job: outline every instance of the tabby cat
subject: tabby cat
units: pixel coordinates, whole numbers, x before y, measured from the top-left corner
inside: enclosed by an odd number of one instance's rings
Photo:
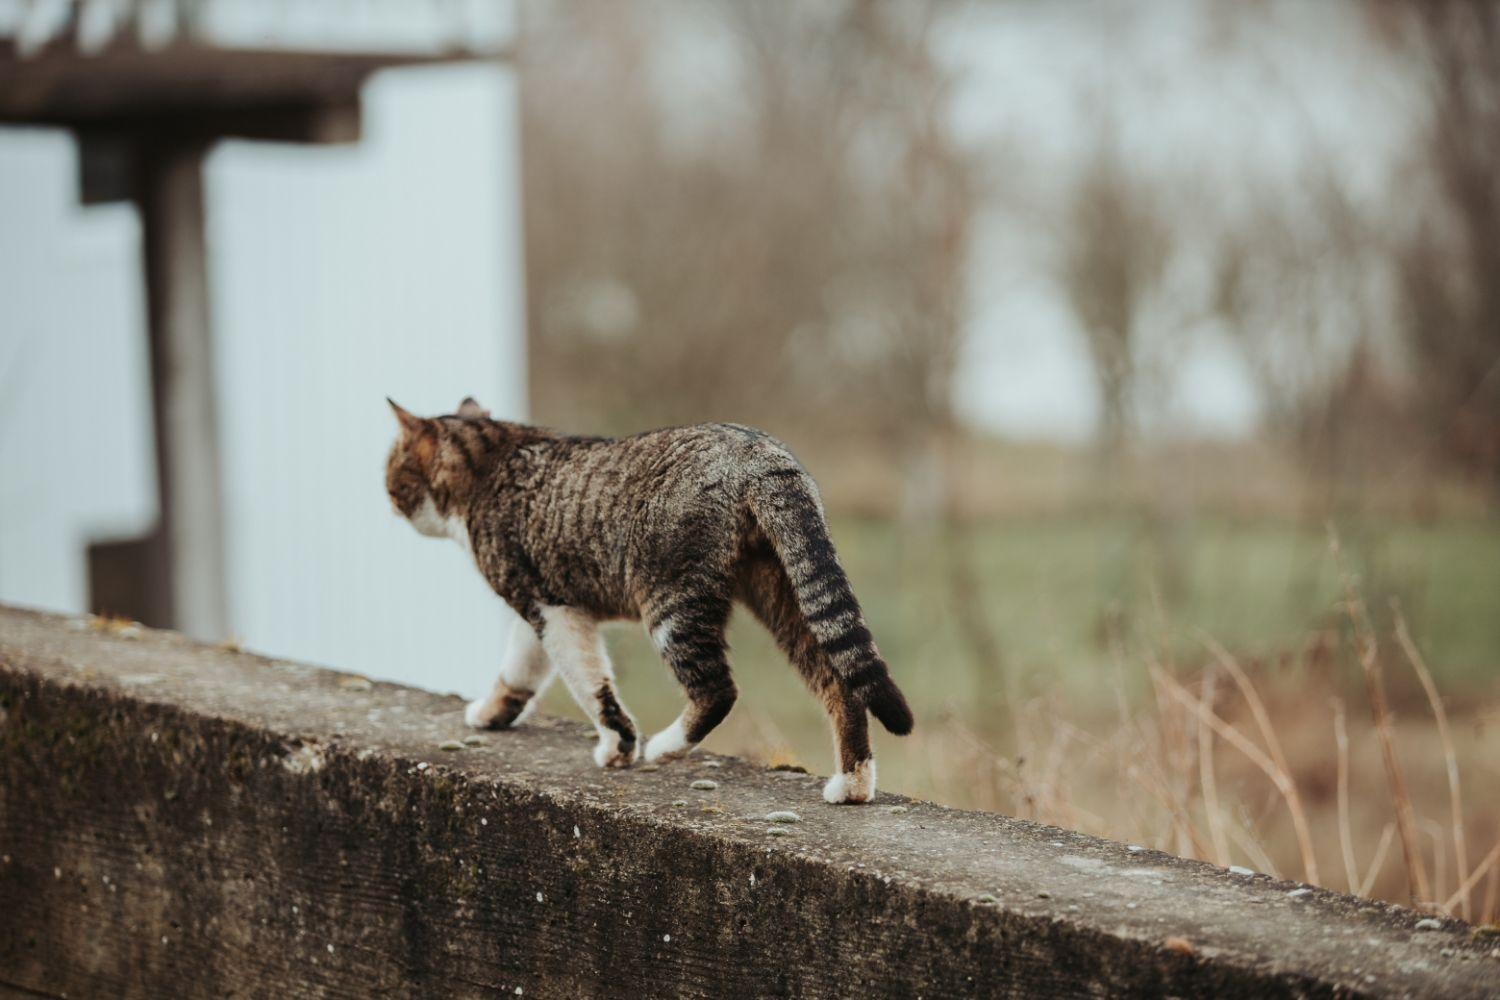
[[[571,436],[496,419],[470,397],[451,415],[421,419],[389,401],[401,426],[387,463],[387,489],[395,509],[424,535],[452,538],[469,551],[489,585],[520,615],[493,692],[467,706],[466,722],[477,728],[506,728],[520,720],[555,669],[600,734],[593,758],[601,766],[628,766],[639,756],[635,723],[620,701],[599,627],[609,620],[639,620],[687,693],[687,705],[675,722],[646,741],[643,757],[649,762],[687,754],[725,718],[737,696],[726,655],[725,629],[734,600],[743,603],[765,625],[828,711],[836,737],[836,772],[823,789],[828,802],[867,802],[875,795],[875,767],[868,736],[867,709],[892,733],[907,734],[914,724],[910,709],[881,658],[828,534],[817,486],[784,445],[762,432],[732,424],[706,424],[653,431],[618,439]]]

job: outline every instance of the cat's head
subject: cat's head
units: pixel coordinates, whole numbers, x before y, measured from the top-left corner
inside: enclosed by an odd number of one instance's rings
[[[474,459],[477,446],[485,451],[483,436],[474,429],[489,418],[489,413],[470,397],[465,399],[452,416],[425,418],[412,414],[388,398],[399,424],[399,432],[387,458],[386,488],[394,509],[424,535],[439,537],[451,535],[456,530],[453,520],[462,515],[462,506],[477,480]]]

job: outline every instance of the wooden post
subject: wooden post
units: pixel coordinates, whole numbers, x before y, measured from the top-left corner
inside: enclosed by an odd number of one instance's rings
[[[227,636],[223,518],[205,238],[203,164],[210,144],[205,141],[164,139],[146,146],[139,160],[137,199],[142,224],[160,520],[142,552],[147,602],[171,626],[201,639],[218,640]]]

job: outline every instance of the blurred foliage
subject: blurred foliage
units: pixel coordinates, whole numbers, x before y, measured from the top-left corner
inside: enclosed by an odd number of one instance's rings
[[[1413,395],[1426,426],[1451,461],[1470,466],[1500,486],[1500,7],[1482,0],[1417,5],[1409,38],[1423,58],[1429,106],[1423,146],[1416,164],[1422,211],[1397,244],[1398,314],[1413,371]]]
[[[1116,472],[1131,438],[1138,344],[1144,301],[1159,287],[1172,249],[1172,232],[1149,184],[1123,162],[1121,152],[1106,139],[1100,144],[1071,189],[1064,224],[1064,249],[1058,275],[1067,301],[1088,344],[1101,402],[1099,446],[1101,467],[1108,473]]]
[[[950,120],[963,73],[944,46],[976,8],[943,0],[843,0],[821,4],[575,0],[523,5],[523,127],[533,406],[542,421],[611,432],[706,419],[749,421],[796,440],[838,440],[843,453],[875,453],[902,470],[893,504],[908,513],[939,515],[953,499],[944,443],[972,432],[955,419],[953,387],[969,319],[976,223],[988,211],[1028,233],[1096,373],[1099,471],[1112,480],[1135,436],[1138,401],[1155,399],[1162,371],[1181,363],[1190,341],[1228,334],[1257,386],[1265,432],[1328,488],[1327,509],[1357,508],[1370,484],[1399,464],[1404,476],[1459,475],[1494,497],[1500,482],[1500,64],[1500,8],[1481,2],[1422,4],[1377,0],[1349,9],[1349,24],[1397,55],[1412,97],[1413,141],[1376,198],[1356,191],[1313,134],[1305,136],[1301,170],[1273,180],[1246,165],[1242,176],[1196,175],[1190,161],[1147,164],[1118,138],[1117,108],[1095,95],[1091,141],[1069,175],[1047,178],[1060,193],[1041,199],[1007,174],[1033,136],[981,150],[957,140]],[[1271,8],[1220,6],[1207,44],[1257,44],[1231,27],[1275,19]]]
[[[779,434],[801,426],[917,464],[952,423],[950,395],[960,333],[969,222],[975,210],[969,163],[955,146],[941,111],[951,82],[930,46],[942,5],[929,3],[731,4],[676,5],[668,12],[694,26],[692,44],[710,47],[735,72],[734,105],[707,109],[713,118],[693,143],[674,142],[668,110],[653,88],[652,44],[660,41],[663,9],[657,5],[582,2],[529,5],[521,64],[533,403],[538,419],[613,431],[709,419],[754,423]]]

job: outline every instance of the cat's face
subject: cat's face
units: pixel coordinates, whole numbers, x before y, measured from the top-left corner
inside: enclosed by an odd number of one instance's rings
[[[436,429],[430,421],[417,417],[388,400],[400,423],[400,430],[387,458],[386,488],[394,509],[424,534],[442,533],[431,529],[440,525],[432,495],[430,475],[436,457],[437,443]]]
[[[454,524],[453,497],[457,478],[472,482],[455,469],[444,467],[444,455],[454,450],[443,448],[444,430],[439,420],[417,417],[388,399],[401,427],[387,459],[386,486],[393,508],[422,534],[434,537],[454,536],[459,527]],[[488,418],[489,413],[468,397],[454,415],[465,419]]]

